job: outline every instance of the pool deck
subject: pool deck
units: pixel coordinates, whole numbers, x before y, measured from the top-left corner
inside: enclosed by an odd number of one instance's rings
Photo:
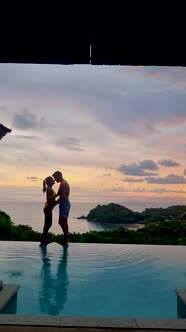
[[[0,314],[0,332],[11,331],[30,331],[28,332],[35,331],[62,331],[73,332],[77,331],[82,332],[89,331],[93,332],[108,331],[116,332],[117,331],[142,331],[168,331],[186,331],[186,319],[160,319],[126,318],[97,318],[89,317],[85,318],[75,317],[49,316],[45,316],[19,315]]]

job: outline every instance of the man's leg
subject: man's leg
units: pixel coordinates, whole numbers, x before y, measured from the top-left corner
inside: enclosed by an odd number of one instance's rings
[[[68,240],[68,221],[66,217],[59,217],[59,224],[61,227],[63,231],[64,235],[64,242],[66,242],[67,244]]]
[[[68,242],[68,218],[71,205],[69,201],[64,201],[59,203],[59,224],[63,230],[64,236],[63,240],[61,244],[67,244]]]

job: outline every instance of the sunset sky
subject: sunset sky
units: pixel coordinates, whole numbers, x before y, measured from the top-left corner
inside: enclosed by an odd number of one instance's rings
[[[0,123],[12,129],[11,133],[6,135],[0,142],[0,183],[1,187],[0,200],[12,200],[43,201],[42,180],[56,170],[61,170],[65,178],[71,186],[71,201],[115,202],[140,201],[160,201],[173,203],[186,202],[186,69],[174,67],[135,67],[76,65],[70,66],[0,64]]]

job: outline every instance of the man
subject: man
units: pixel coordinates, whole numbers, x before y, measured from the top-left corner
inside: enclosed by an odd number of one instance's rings
[[[60,244],[64,245],[68,244],[68,218],[70,210],[71,205],[69,200],[70,188],[69,184],[68,183],[63,177],[61,172],[60,171],[56,171],[52,175],[55,181],[60,184],[57,195],[59,198],[60,199],[56,200],[57,205],[59,202],[59,224],[62,228],[64,235],[64,237],[62,241],[60,241]]]

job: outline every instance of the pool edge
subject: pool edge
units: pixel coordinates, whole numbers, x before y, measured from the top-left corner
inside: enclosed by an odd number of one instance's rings
[[[52,316],[38,316],[26,315],[4,314],[0,314],[0,328],[7,326],[17,327],[48,327],[52,328],[59,327],[67,329],[73,328],[74,329],[93,329],[108,329],[113,330],[120,329],[139,330],[164,330],[177,331],[186,330],[186,319],[160,319],[130,318],[102,318],[90,317]]]

